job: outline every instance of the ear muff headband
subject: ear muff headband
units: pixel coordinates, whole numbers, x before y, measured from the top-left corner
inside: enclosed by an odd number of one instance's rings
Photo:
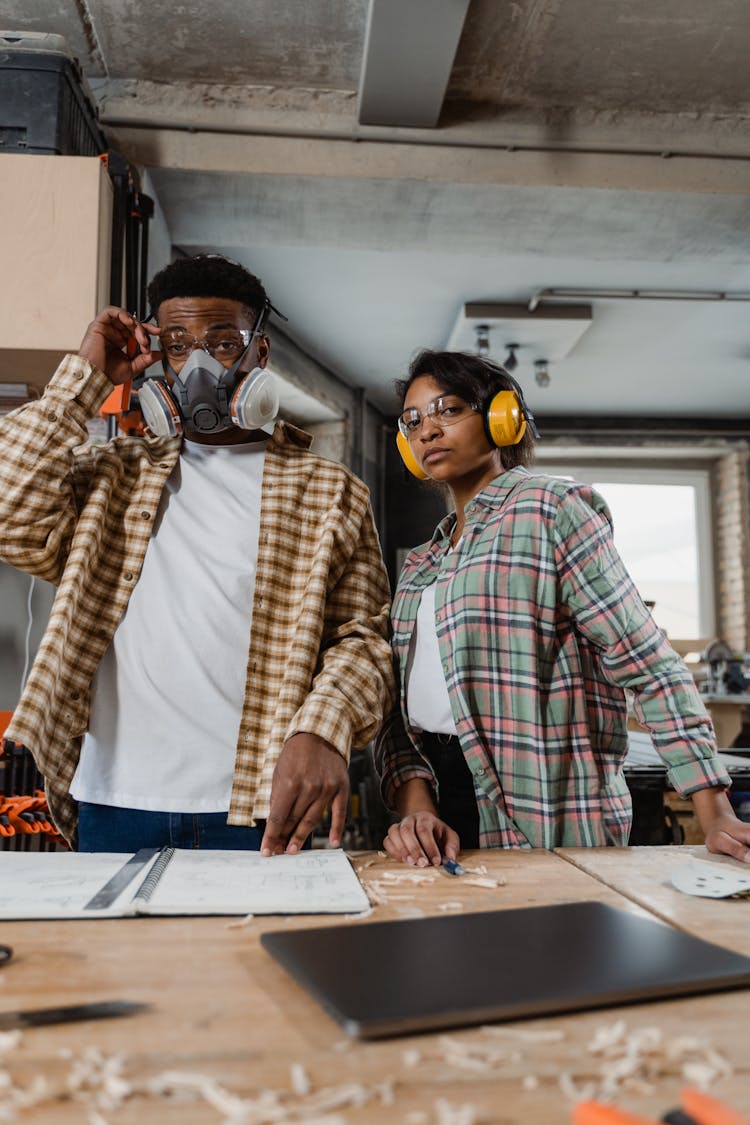
[[[522,403],[515,390],[503,390],[496,393],[486,408],[484,414],[485,428],[489,438],[496,447],[505,447],[517,444],[521,441],[526,431],[527,424]]]
[[[420,480],[425,480],[429,479],[429,475],[420,467],[412,451],[408,441],[400,431],[397,431],[396,437],[396,441],[399,452],[404,463],[409,472]]]

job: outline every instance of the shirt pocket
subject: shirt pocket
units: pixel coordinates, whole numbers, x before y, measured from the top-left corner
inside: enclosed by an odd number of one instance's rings
[[[603,790],[601,795],[602,821],[607,846],[627,846],[632,822],[632,801],[629,791],[625,785],[624,789],[607,788]]]

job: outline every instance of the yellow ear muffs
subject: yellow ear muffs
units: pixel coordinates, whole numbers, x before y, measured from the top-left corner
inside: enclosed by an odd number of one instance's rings
[[[487,407],[485,413],[485,425],[489,436],[495,446],[502,447],[518,444],[525,434],[527,423],[518,395],[512,390],[498,391]]]
[[[399,430],[396,436],[396,441],[399,452],[405,465],[409,472],[419,479],[424,480],[429,479],[429,475],[420,467],[412,451],[408,441]]]

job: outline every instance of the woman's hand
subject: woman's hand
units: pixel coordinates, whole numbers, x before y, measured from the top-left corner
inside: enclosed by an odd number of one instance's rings
[[[692,794],[693,805],[704,835],[707,851],[719,854],[725,854],[743,862],[750,863],[750,823],[745,823],[737,818],[725,792],[717,789],[704,789]]]
[[[719,816],[711,824],[706,833],[705,842],[708,851],[719,854],[725,854],[743,862],[750,863],[750,824],[740,821],[733,813]]]
[[[384,848],[388,855],[401,862],[420,867],[431,865],[439,866],[445,856],[456,861],[460,845],[459,835],[433,811],[423,810],[407,814],[397,823],[391,826],[384,841]]]

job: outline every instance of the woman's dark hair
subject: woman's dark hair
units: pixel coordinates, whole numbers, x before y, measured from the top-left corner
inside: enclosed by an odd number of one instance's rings
[[[155,315],[163,301],[176,297],[212,297],[233,300],[242,304],[256,316],[262,312],[268,303],[266,291],[260,280],[239,264],[216,254],[202,254],[196,256],[176,259],[154,276],[149,285],[147,293],[150,311]]]
[[[479,404],[483,413],[498,391],[513,390],[520,397],[522,406],[525,405],[521,388],[503,367],[476,354],[459,352],[441,352],[425,349],[417,354],[410,365],[407,378],[396,381],[395,385],[402,409],[409,388],[419,377],[428,376],[434,380],[445,394],[455,395],[467,402]],[[533,458],[535,442],[531,427],[527,425],[523,438],[518,444],[500,447],[501,461],[505,469],[521,465],[529,465]]]

